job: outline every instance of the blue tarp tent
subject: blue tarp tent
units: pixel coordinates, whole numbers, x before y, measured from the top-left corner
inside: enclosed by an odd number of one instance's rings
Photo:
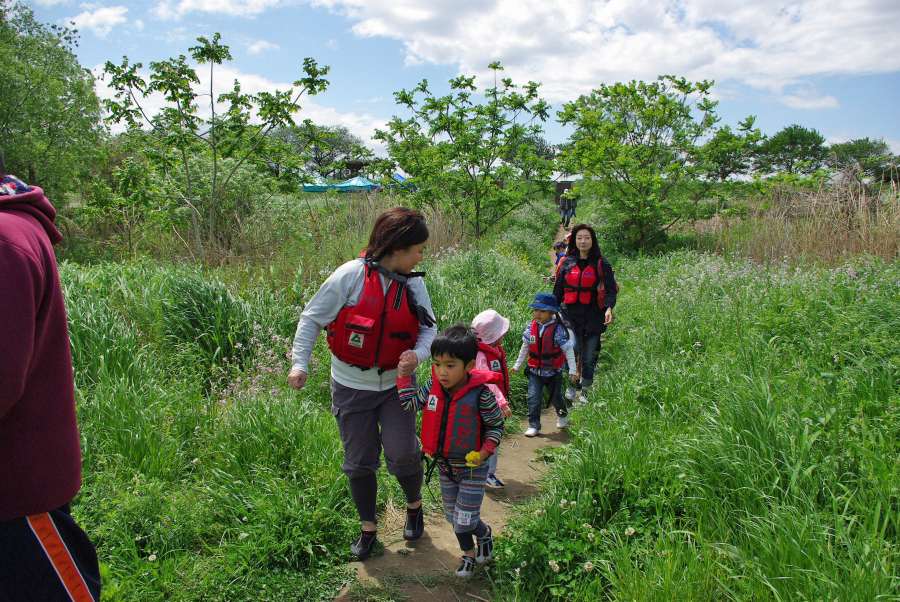
[[[345,192],[370,191],[378,188],[378,184],[364,178],[358,176],[332,186],[336,190]]]
[[[334,189],[335,185],[331,183],[322,176],[315,176],[313,184],[304,184],[301,189],[305,192],[323,192],[329,189]]]
[[[391,177],[392,179],[391,187],[398,185],[402,185],[412,190],[417,190],[417,187],[410,184],[406,182],[407,178],[399,174],[394,173]]]

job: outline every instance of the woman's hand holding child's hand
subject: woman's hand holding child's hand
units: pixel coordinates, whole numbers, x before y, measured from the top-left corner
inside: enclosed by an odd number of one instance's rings
[[[411,350],[407,350],[401,354],[398,365],[398,377],[407,377],[413,374],[418,363],[418,359],[415,353]]]

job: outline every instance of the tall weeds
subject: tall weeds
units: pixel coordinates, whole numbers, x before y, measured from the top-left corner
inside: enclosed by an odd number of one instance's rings
[[[838,264],[853,256],[864,254],[890,261],[900,258],[900,201],[896,182],[866,184],[857,171],[849,168],[830,180],[823,180],[813,188],[799,186],[795,183],[777,183],[768,188],[765,196],[742,218],[716,218],[700,223],[697,230],[703,248],[719,252],[748,256],[759,262],[789,258],[807,263]]]

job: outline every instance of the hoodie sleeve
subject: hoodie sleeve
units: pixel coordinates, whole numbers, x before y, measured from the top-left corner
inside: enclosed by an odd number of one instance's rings
[[[3,292],[0,296],[0,378],[0,416],[1,419],[23,395],[26,380],[34,351],[36,316],[43,297],[44,270],[39,260],[24,248],[6,239],[0,233],[0,273],[3,279]]]

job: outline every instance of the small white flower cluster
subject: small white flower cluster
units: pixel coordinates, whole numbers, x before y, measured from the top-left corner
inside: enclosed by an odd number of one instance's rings
[[[554,560],[550,560],[549,562],[549,566],[550,566],[554,573],[558,573],[560,569],[558,565]]]

